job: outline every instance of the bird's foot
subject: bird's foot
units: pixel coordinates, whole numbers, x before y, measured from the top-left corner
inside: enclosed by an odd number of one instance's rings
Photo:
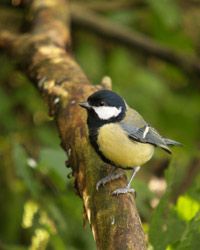
[[[131,193],[135,194],[133,195],[136,196],[136,191],[134,189],[127,186],[128,187],[122,188],[117,189],[111,193],[113,194],[111,195],[116,195],[117,196],[121,194]]]
[[[126,187],[125,188],[121,188],[117,189],[111,193],[113,194],[111,195],[117,195],[117,196],[121,194],[132,193],[133,193],[136,198],[136,191],[132,188],[130,188],[132,180],[133,180],[136,174],[140,169],[140,166],[138,166],[133,168],[133,172],[131,177]]]
[[[98,191],[100,186],[103,186],[107,183],[120,178],[125,174],[122,172],[115,172],[103,178],[97,182],[96,186],[96,190]]]

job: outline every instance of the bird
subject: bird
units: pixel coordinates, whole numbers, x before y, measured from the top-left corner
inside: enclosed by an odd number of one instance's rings
[[[126,187],[116,189],[112,194],[115,195],[130,193],[135,193],[135,189],[131,188],[131,183],[141,166],[150,160],[153,156],[155,147],[158,147],[171,154],[170,146],[177,146],[182,144],[180,142],[163,137],[151,126],[143,118],[137,111],[129,107],[125,100],[118,94],[110,90],[103,89],[95,92],[88,97],[86,102],[85,101],[78,104],[87,111],[87,125],[89,133],[89,140],[92,146],[100,158],[106,163],[111,164],[114,168],[113,172],[97,182],[96,187],[97,191],[102,184],[102,186],[111,181],[120,178],[122,174],[115,170],[120,168],[126,170],[132,170],[132,175]]]

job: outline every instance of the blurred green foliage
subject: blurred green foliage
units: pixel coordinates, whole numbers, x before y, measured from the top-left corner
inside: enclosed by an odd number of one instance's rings
[[[113,82],[113,89],[121,94],[131,106],[138,110],[144,117],[164,135],[182,142],[185,146],[175,150],[172,159],[164,153],[158,150],[153,160],[149,162],[134,181],[133,185],[137,192],[137,206],[142,219],[145,231],[148,235],[149,241],[149,249],[162,250],[183,250],[200,249],[199,239],[200,235],[200,156],[199,151],[200,131],[199,127],[200,119],[200,103],[199,78],[192,77],[185,74],[179,69],[162,61],[141,54],[103,40],[86,31],[76,29],[73,35],[75,57],[93,83],[99,83],[104,75],[109,75]],[[48,116],[48,112],[40,96],[25,76],[16,70],[15,63],[1,53],[0,58],[0,165],[0,222],[0,249],[13,250],[31,249],[80,250],[91,250],[96,248],[88,225],[83,230],[83,210],[80,198],[74,194],[73,181],[67,178],[70,173],[70,169],[65,167],[66,156],[59,145],[60,141],[54,123]],[[200,13],[200,5],[195,6],[195,1],[146,0],[143,7],[111,11],[104,13],[106,17],[115,22],[121,23],[150,36],[156,41],[171,47],[180,52],[198,55],[200,34],[198,22],[188,22],[188,17],[198,18],[196,13]],[[165,164],[171,162],[164,174]]]

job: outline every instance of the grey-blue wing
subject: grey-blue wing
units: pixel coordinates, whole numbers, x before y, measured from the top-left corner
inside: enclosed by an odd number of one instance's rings
[[[152,127],[148,125],[141,115],[136,111],[132,109],[127,106],[128,108],[125,118],[120,122],[121,127],[125,130],[130,139],[143,143],[147,143],[160,147],[169,153],[171,153],[171,149],[167,146],[180,145],[182,144],[180,143],[170,139],[164,138]]]
[[[146,125],[140,128],[138,128],[132,125],[128,124],[122,122],[121,125],[122,127],[126,132],[129,138],[136,141],[143,143],[148,143],[162,148],[168,152],[171,153],[171,151],[167,145],[166,141],[165,143],[165,138],[161,137],[157,131],[153,128],[148,125]]]

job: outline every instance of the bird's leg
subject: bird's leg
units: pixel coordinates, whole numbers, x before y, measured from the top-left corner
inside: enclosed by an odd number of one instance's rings
[[[100,186],[103,186],[107,183],[120,178],[125,174],[123,172],[118,170],[119,169],[113,168],[112,172],[107,176],[98,181],[96,185],[96,190],[98,190]]]
[[[117,189],[111,193],[114,195],[116,195],[128,193],[135,193],[135,190],[132,188],[130,188],[132,180],[133,180],[136,174],[140,169],[140,166],[136,166],[138,167],[133,168],[133,172],[131,177],[126,187],[125,188],[121,188]]]

